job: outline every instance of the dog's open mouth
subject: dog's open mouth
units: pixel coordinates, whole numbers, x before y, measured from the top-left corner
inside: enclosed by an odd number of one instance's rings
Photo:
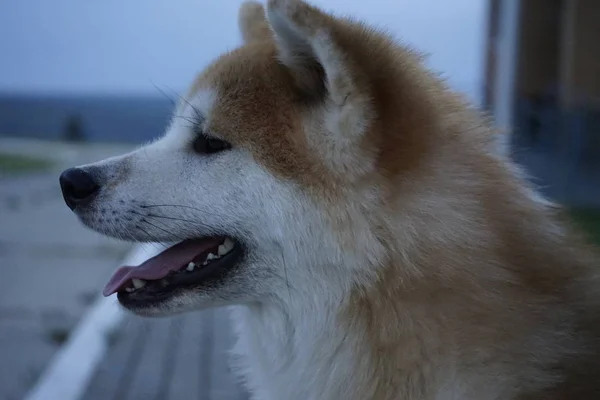
[[[226,271],[238,262],[242,254],[241,246],[231,238],[225,237],[215,237],[213,238],[191,239],[179,243],[169,248],[138,266],[124,266],[119,268],[110,279],[103,291],[103,296],[109,296],[117,292],[120,300],[137,298],[139,300],[160,298],[177,288],[201,285],[220,277]]]

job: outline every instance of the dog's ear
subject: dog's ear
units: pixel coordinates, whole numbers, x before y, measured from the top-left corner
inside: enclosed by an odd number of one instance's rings
[[[356,138],[363,132],[370,115],[370,101],[364,74],[361,75],[357,60],[352,59],[344,46],[364,39],[359,30],[351,28],[348,23],[324,12],[300,0],[269,0],[267,8],[267,17],[273,31],[281,62],[289,68],[299,88],[309,96],[320,96],[325,99],[333,112],[327,120],[330,125],[328,130],[342,132],[347,137],[352,134]]]
[[[267,16],[275,35],[281,61],[291,69],[301,89],[313,94],[325,88],[323,84],[328,85],[327,89],[335,96],[339,90],[337,82],[341,83],[347,80],[344,53],[335,42],[331,32],[334,27],[334,19],[316,8],[300,0],[268,0]]]
[[[272,33],[266,19],[264,7],[259,2],[251,0],[252,1],[245,1],[240,7],[238,15],[238,25],[245,43],[249,43],[255,41],[263,41],[272,39]]]

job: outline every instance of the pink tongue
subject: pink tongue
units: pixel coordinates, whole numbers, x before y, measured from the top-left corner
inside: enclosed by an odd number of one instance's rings
[[[103,296],[109,296],[116,292],[132,279],[156,280],[164,278],[172,271],[177,271],[190,262],[198,255],[220,244],[222,240],[218,238],[209,238],[211,239],[187,240],[182,242],[169,248],[138,266],[125,266],[121,267],[115,272],[106,285],[103,291]]]

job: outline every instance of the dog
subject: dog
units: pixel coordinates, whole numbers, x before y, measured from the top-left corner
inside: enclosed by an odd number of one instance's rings
[[[179,102],[164,137],[127,154],[64,171],[59,179],[66,202],[84,225],[102,234],[136,242],[169,242],[175,245],[140,265],[120,267],[105,287],[104,296],[116,293],[121,306],[140,316],[162,316],[228,305],[237,337],[233,352],[236,369],[255,399],[402,399],[553,400],[600,398],[599,323],[600,301],[597,252],[570,223],[564,210],[541,197],[502,145],[507,134],[495,130],[491,121],[426,67],[420,54],[358,20],[336,17],[300,0],[271,0],[266,4],[244,2],[238,13],[243,45],[219,57],[203,70]]]

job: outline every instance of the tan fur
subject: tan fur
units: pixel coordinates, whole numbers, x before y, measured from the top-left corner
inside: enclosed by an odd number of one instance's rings
[[[243,37],[244,42],[264,41],[272,38],[272,34],[268,24],[264,16],[264,9],[261,3],[253,1],[247,1],[242,4],[239,11],[239,19],[238,23]]]
[[[300,1],[271,1],[269,6],[280,9],[309,36],[325,33],[333,49],[341,49],[344,69],[337,81],[327,83],[338,93],[348,93],[340,102],[333,101],[340,109],[367,101],[364,132],[356,137],[356,154],[341,154],[342,163],[321,156],[320,149],[331,145],[322,138],[308,137],[306,125],[323,126],[316,112],[323,103],[322,70],[306,68],[282,57],[281,44],[275,42],[260,5],[252,2],[241,7],[240,23],[245,45],[221,57],[197,79],[191,94],[208,87],[218,93],[207,130],[248,151],[274,175],[303,186],[317,202],[329,208],[330,222],[338,229],[340,242],[353,246],[355,224],[347,210],[358,209],[386,251],[384,263],[366,265],[377,277],[354,288],[337,320],[355,346],[356,364],[352,365],[355,399],[600,399],[598,340],[599,297],[597,259],[555,208],[539,201],[509,160],[494,150],[495,132],[487,120],[449,90],[442,81],[424,68],[418,55],[380,33],[355,22],[334,18]]]
[[[195,85],[195,91],[205,88],[215,88],[219,94],[217,103],[211,116],[207,130],[221,136],[236,146],[247,148],[267,167],[274,173],[284,178],[304,177],[308,180],[307,174],[314,179],[322,175],[318,170],[318,161],[311,156],[302,130],[291,79],[285,68],[277,62],[275,48],[272,43],[252,43],[223,56],[203,73]]]

